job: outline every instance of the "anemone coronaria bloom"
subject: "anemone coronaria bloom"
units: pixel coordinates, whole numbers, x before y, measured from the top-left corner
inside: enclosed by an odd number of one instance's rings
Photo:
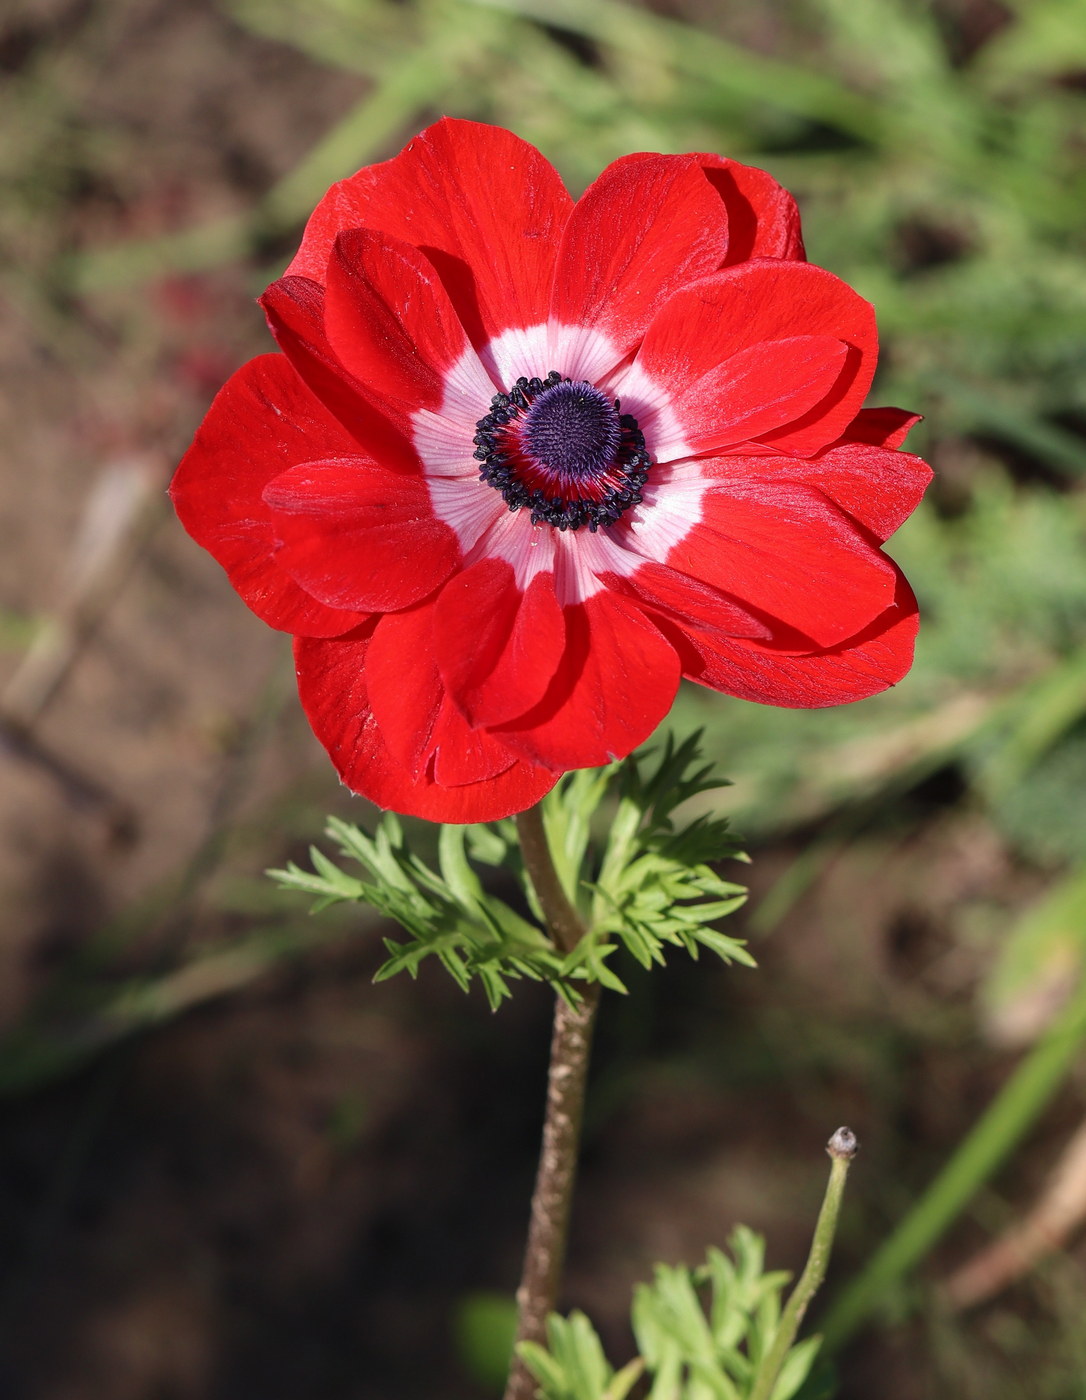
[[[396,156],[334,185],[309,220],[298,255],[261,301],[281,352],[254,358],[219,393],[173,481],[172,496],[185,528],[222,563],[239,595],[268,624],[294,634],[299,693],[309,719],[347,785],[388,809],[453,822],[491,819],[532,805],[565,770],[603,764],[642,743],[668,712],[681,677],[751,701],[808,708],[861,699],[897,682],[910,666],[917,616],[912,591],[880,545],[914,508],[930,476],[922,460],[897,449],[914,419],[898,409],[863,409],[878,354],[873,309],[841,280],[805,261],[795,201],[766,173],[713,155],[632,155],[612,163],[575,204],[547,160],[507,130],[443,119]]]

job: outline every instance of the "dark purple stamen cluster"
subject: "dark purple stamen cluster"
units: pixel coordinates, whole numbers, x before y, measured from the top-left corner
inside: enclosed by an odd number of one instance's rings
[[[574,486],[596,478],[601,464],[614,463],[621,447],[621,425],[612,401],[591,385],[564,380],[545,389],[532,403],[523,420],[521,439],[526,455],[533,461],[546,465],[558,479]]]
[[[500,491],[510,510],[529,509],[533,524],[547,523],[563,531],[587,526],[591,532],[616,522],[629,507],[640,502],[651,462],[634,416],[620,413],[620,403],[586,382],[574,382],[553,370],[545,379],[521,377],[508,393],[495,394],[488,413],[476,424],[474,457],[482,463],[479,479]]]

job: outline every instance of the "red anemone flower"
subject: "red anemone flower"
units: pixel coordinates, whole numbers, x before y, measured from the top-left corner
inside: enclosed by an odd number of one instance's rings
[[[713,155],[631,155],[610,165],[575,205],[546,159],[506,130],[446,119],[417,136],[399,156],[334,185],[311,217],[296,259],[261,300],[282,354],[260,355],[220,391],[176,475],[171,493],[184,526],[223,565],[240,596],[265,622],[294,634],[299,691],[310,722],[347,785],[384,807],[441,821],[485,821],[529,807],[568,769],[603,764],[642,743],[667,713],[681,678],[774,706],[816,707],[860,699],[897,682],[910,667],[917,606],[903,575],[878,546],[914,509],[931,474],[922,461],[897,449],[915,418],[897,409],[862,410],[878,354],[873,309],[842,281],[805,261],[794,200],[765,173]]]

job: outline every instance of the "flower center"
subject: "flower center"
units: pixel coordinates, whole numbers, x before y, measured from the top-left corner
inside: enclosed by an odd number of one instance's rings
[[[627,508],[640,502],[651,462],[635,418],[620,412],[620,404],[586,381],[572,381],[553,370],[545,379],[521,377],[509,392],[496,394],[488,412],[476,425],[474,457],[481,462],[480,480],[500,491],[510,510],[529,509],[533,525],[547,523],[561,530],[576,530],[585,525],[593,532],[618,520]]]
[[[547,388],[533,401],[523,421],[522,440],[528,455],[557,478],[574,483],[593,479],[615,459],[622,441],[619,418],[611,402],[599,390],[584,382],[561,381]]]

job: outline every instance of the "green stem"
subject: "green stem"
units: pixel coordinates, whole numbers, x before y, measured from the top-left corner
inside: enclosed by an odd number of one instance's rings
[[[1052,1028],[1025,1058],[952,1157],[911,1211],[829,1310],[823,1330],[824,1346],[837,1349],[869,1316],[891,1287],[930,1250],[980,1187],[993,1174],[1032,1125],[1063,1080],[1086,1034],[1086,978]]]
[[[759,1366],[748,1400],[769,1400],[808,1306],[824,1279],[835,1235],[842,1196],[849,1168],[858,1146],[854,1135],[848,1128],[838,1128],[826,1146],[831,1158],[831,1171],[806,1265],[784,1309],[772,1343]]]
[[[517,1292],[518,1318],[516,1342],[546,1343],[546,1318],[555,1308],[564,1261],[582,1122],[593,1029],[600,996],[598,983],[586,986],[576,1006],[556,995],[543,1139],[532,1202],[530,1223],[521,1282]],[[516,818],[524,861],[553,940],[562,951],[570,953],[587,931],[557,874],[546,837],[539,805]],[[514,1357],[503,1400],[533,1400],[537,1384],[519,1356]]]

